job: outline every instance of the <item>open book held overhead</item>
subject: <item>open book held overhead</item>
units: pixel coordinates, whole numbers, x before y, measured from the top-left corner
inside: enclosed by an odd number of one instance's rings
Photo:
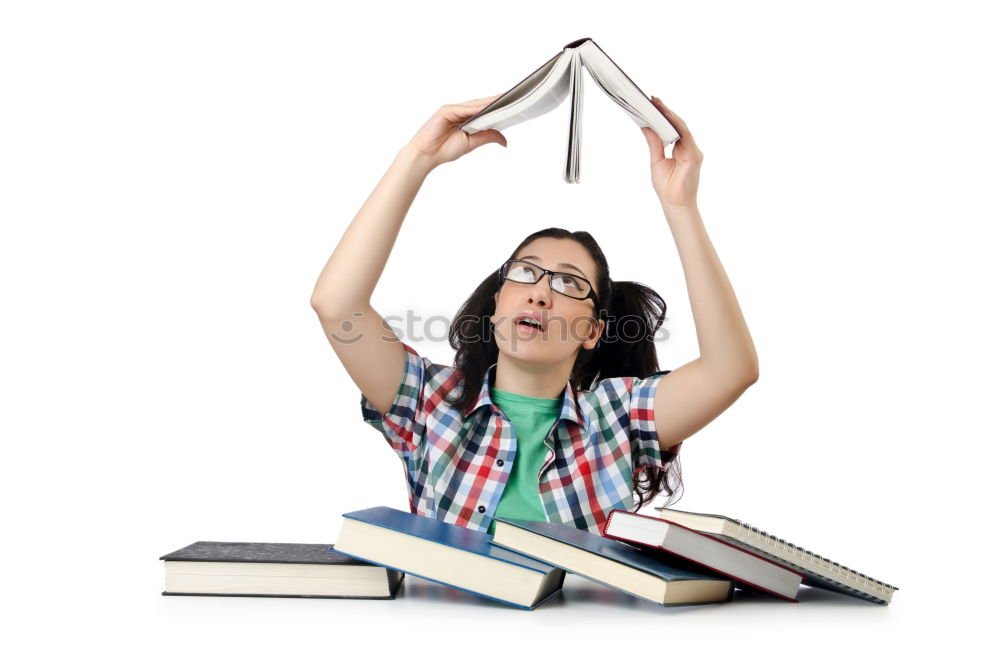
[[[677,131],[639,88],[591,38],[583,38],[567,44],[562,51],[461,125],[461,129],[470,134],[489,129],[501,130],[540,116],[556,108],[569,95],[571,100],[570,109],[569,143],[565,167],[564,180],[568,183],[579,183],[580,141],[580,124],[583,90],[582,70],[586,69],[598,86],[630,116],[639,127],[649,127],[659,136],[668,150],[680,136]]]

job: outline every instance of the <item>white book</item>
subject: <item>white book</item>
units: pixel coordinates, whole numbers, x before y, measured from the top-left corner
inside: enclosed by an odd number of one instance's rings
[[[695,563],[736,580],[740,589],[759,589],[788,600],[797,602],[796,596],[802,579],[802,575],[760,555],[665,519],[614,508],[609,514],[602,532],[603,536],[663,552],[670,558],[678,557]]]
[[[803,576],[803,584],[835,591],[883,605],[888,605],[898,588],[884,581],[880,581],[772,535],[743,521],[722,515],[690,512],[662,507],[655,507],[659,517],[763,556]]]
[[[638,126],[651,128],[661,139],[668,150],[681,136],[649,98],[591,38],[584,38],[569,43],[557,54],[531,74],[462,124],[460,128],[470,134],[489,129],[501,130],[540,116],[558,107],[569,94],[571,100],[570,109],[569,143],[565,166],[564,179],[567,183],[579,183],[581,120],[583,90],[582,69],[587,69],[592,80],[635,121]]]

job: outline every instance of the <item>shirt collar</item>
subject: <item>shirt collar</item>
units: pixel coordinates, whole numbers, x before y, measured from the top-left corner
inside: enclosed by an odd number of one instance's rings
[[[563,395],[559,418],[573,421],[582,428],[584,424],[575,393],[570,381],[567,380]],[[494,404],[490,396],[490,389],[495,380],[492,376],[498,363],[496,361],[486,370],[477,400],[466,410],[465,417],[484,406],[490,405],[492,410]]]

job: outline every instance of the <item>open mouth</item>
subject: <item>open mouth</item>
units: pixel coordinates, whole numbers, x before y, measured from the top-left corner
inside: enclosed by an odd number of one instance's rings
[[[517,326],[525,328],[529,330],[541,331],[542,327],[538,321],[533,319],[523,319],[517,322]]]

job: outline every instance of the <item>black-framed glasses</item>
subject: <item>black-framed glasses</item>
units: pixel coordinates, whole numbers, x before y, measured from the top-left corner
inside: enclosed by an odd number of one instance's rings
[[[568,297],[580,300],[593,299],[595,308],[598,306],[598,300],[593,287],[589,281],[581,276],[569,273],[550,271],[528,261],[516,259],[512,259],[505,262],[499,270],[500,285],[505,279],[518,283],[533,284],[538,282],[543,276],[548,275],[550,288],[554,291]]]

